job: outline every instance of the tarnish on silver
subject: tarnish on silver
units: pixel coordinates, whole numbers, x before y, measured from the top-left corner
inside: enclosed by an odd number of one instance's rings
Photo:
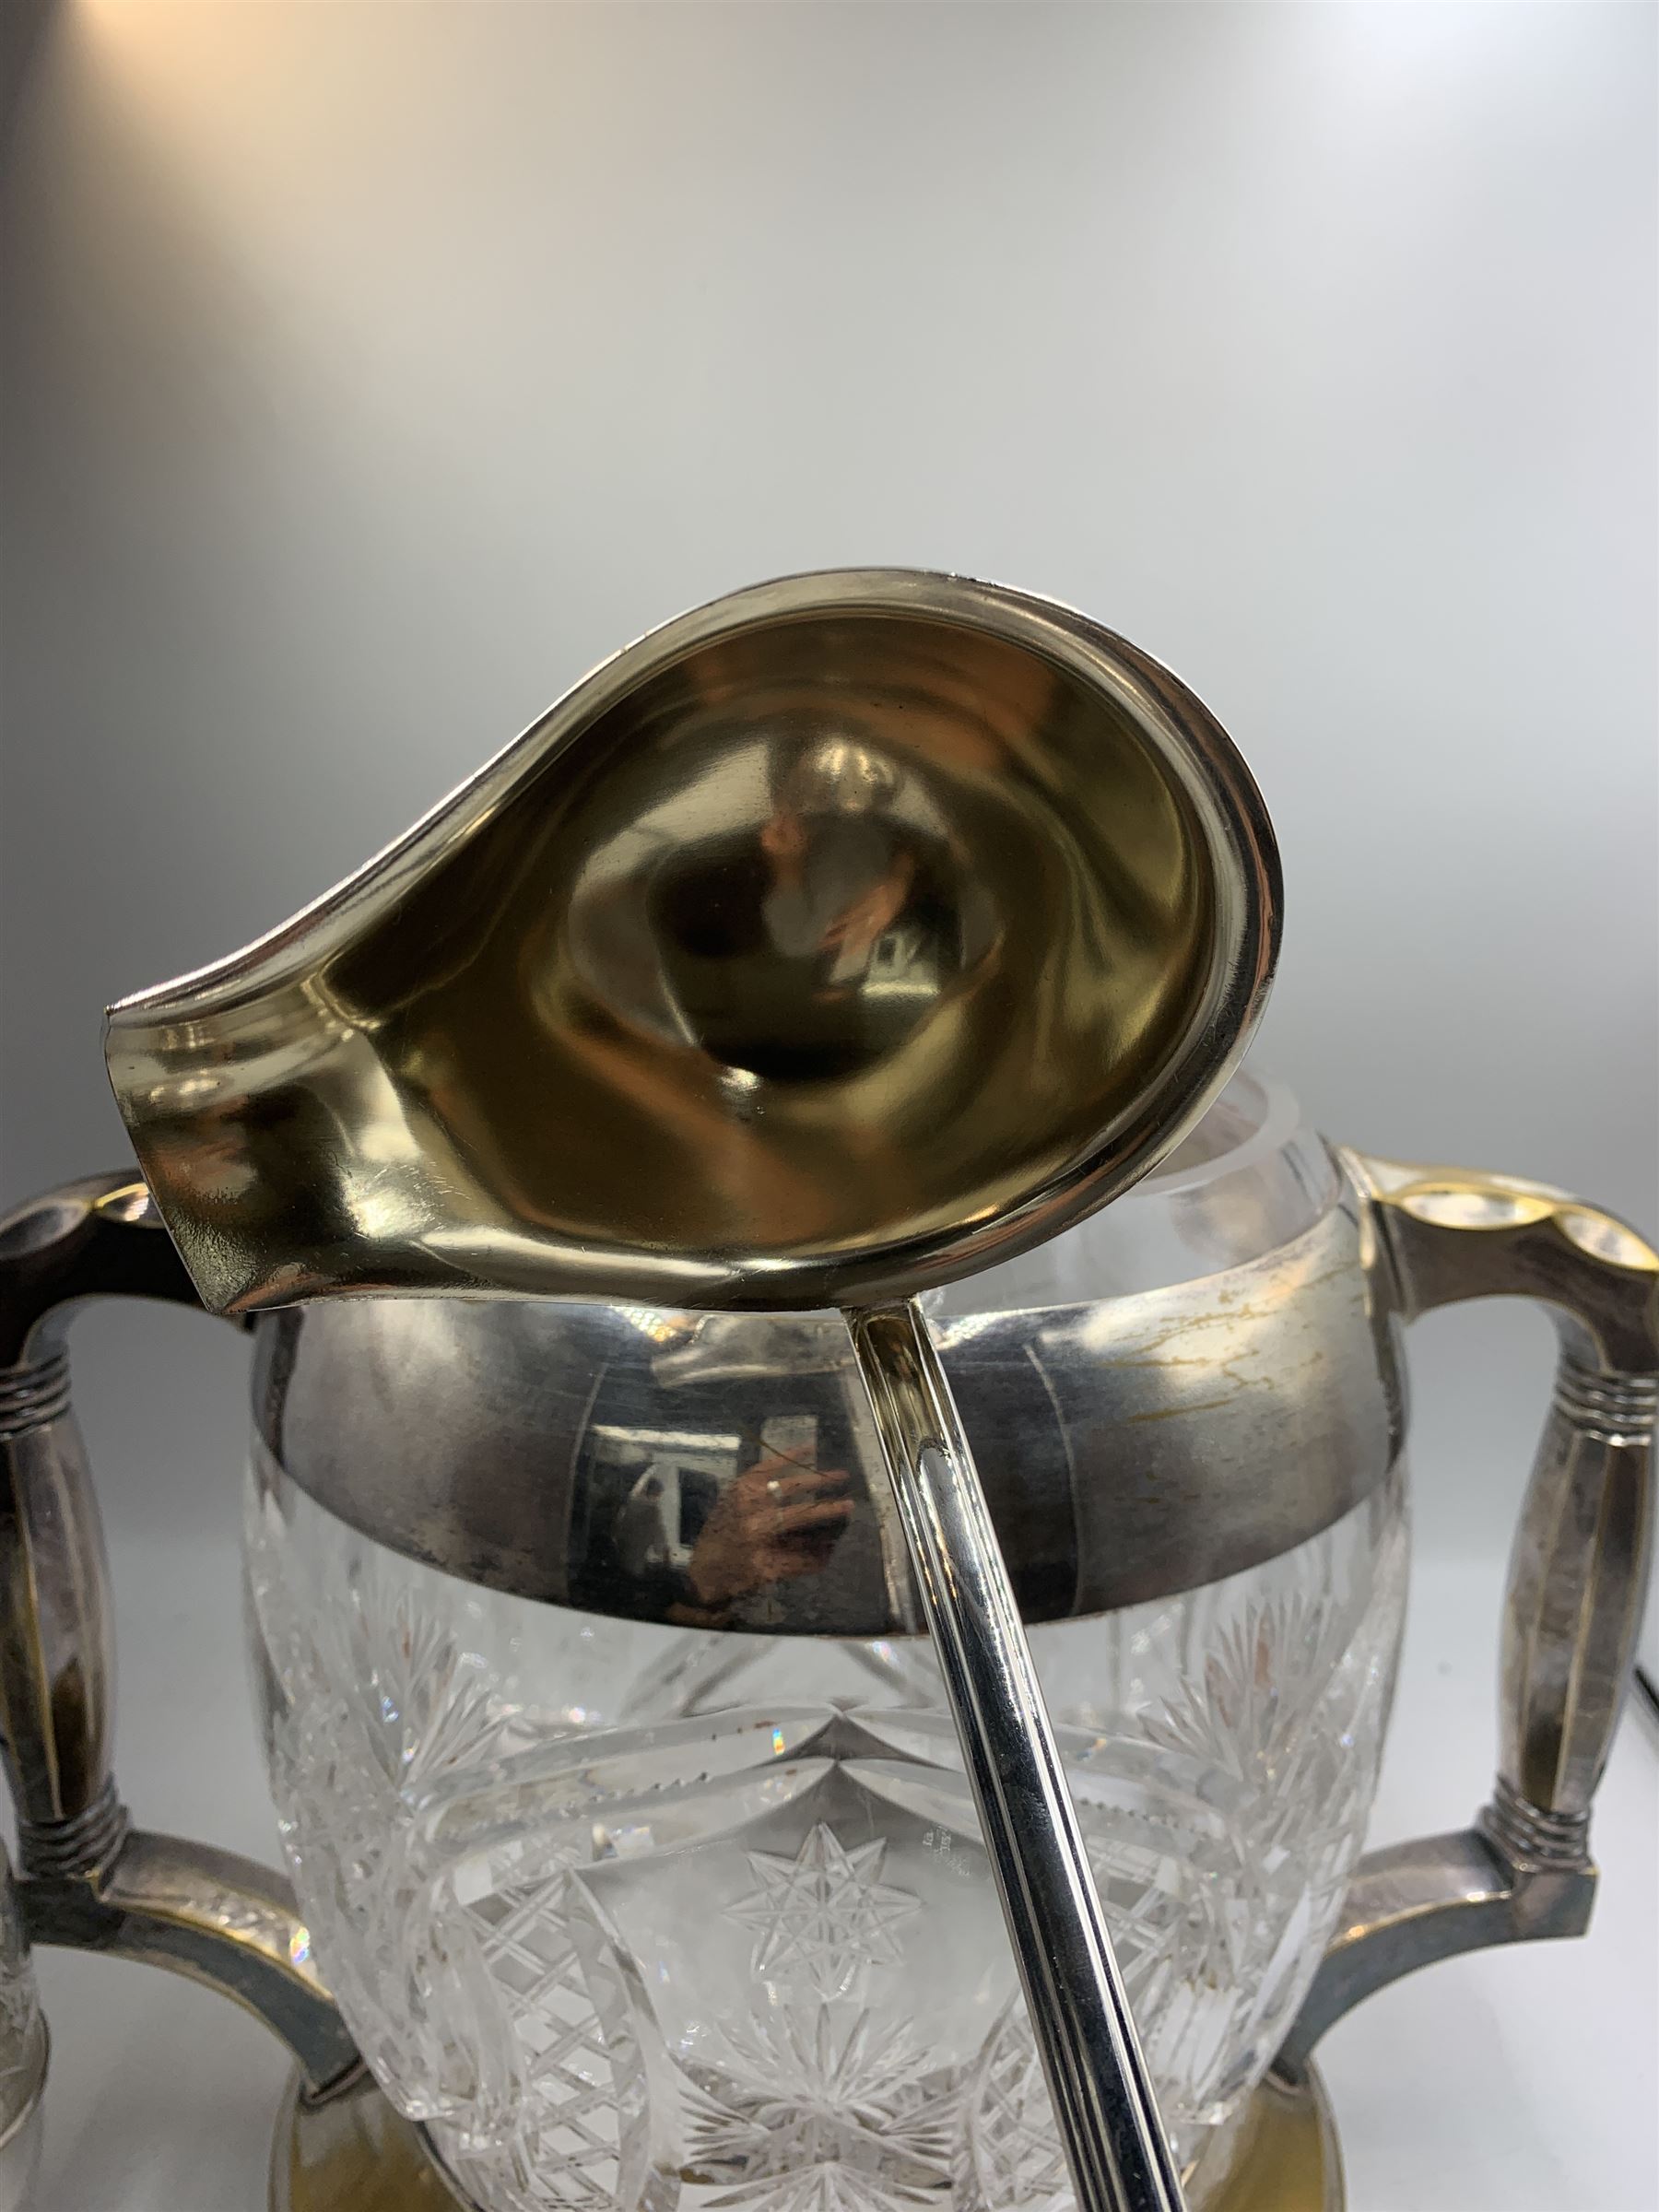
[[[1179,2173],[1165,2136],[1035,1670],[958,1413],[923,1316],[914,1303],[848,1315],[953,1711],[972,1720],[958,1727],[1052,2100],[1082,2203],[1137,2212],[1174,2212],[1183,2203]]]
[[[887,1473],[843,1324],[836,1315],[695,1314],[613,1304],[364,1299],[331,1301],[261,1317],[256,1325],[253,1416],[264,1447],[296,1484],[338,1518],[387,1547],[492,1589],[630,1618],[684,1621],[684,1592],[614,1535],[631,1483],[651,1462],[680,1453],[729,1479],[738,1467],[733,1406],[764,1388],[771,1412],[809,1418],[846,1477],[851,1515],[825,1555],[724,1599],[704,1626],[859,1639],[918,1632],[924,1616],[900,1534],[891,1530]],[[1403,1404],[1387,1324],[1394,1291],[1362,1233],[1362,1195],[1320,1154],[1300,1166],[1318,1181],[1312,1222],[1279,1248],[1194,1279],[1068,1305],[1019,1304],[963,1315],[929,1311],[929,1324],[960,1410],[1022,1615],[1030,1624],[1096,1614],[1219,1580],[1291,1550],[1350,1512],[1389,1477],[1402,1448]]]
[[[199,1302],[142,1182],[130,1172],[88,1179],[19,1209],[0,1225],[0,1561],[5,1603],[0,1640],[0,1743],[17,1806],[24,1876],[16,1895],[22,1927],[30,1941],[106,1951],[159,1965],[221,1990],[255,2013],[289,2046],[313,2092],[345,2081],[360,2062],[310,1958],[309,1937],[283,1878],[224,1852],[131,1830],[111,1771],[114,1641],[100,1524],[80,1434],[70,1406],[65,1332],[77,1304],[92,1297],[116,1293]]]
[[[107,1870],[80,1877],[34,1876],[20,1886],[20,1897],[29,1933],[34,1942],[109,1954],[159,1967],[217,1990],[259,2018],[296,2055],[312,2095],[344,2088],[361,2062],[311,1959],[310,1940],[286,1878],[229,1853],[170,1837],[134,1830]]]
[[[1488,1296],[1530,1296],[1550,1308],[1561,1345],[1555,1385],[1512,1554],[1501,1638],[1499,1769],[1492,1797],[1470,1830],[1367,1853],[1349,1888],[1343,1922],[1274,2069],[1287,2080],[1300,2079],[1323,2032],[1375,1990],[1439,1959],[1490,1945],[1581,1935],[1589,1924],[1598,1874],[1589,1853],[1589,1814],[1630,1677],[1652,1546],[1653,1437],[1659,1404],[1659,1256],[1626,1224],[1557,1190],[1516,1179],[1409,1166],[1347,1154],[1346,1167],[1368,1195],[1404,1321],[1450,1303]]]

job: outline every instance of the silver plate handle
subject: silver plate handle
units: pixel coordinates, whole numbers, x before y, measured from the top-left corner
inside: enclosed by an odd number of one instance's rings
[[[1549,1308],[1560,1340],[1556,1382],[1511,1558],[1501,1639],[1500,1754],[1494,1794],[1469,1830],[1379,1850],[1361,1860],[1313,1986],[1274,2065],[1282,2078],[1298,2079],[1323,2032],[1375,1989],[1439,1959],[1489,1945],[1583,1933],[1597,1881],[1589,1849],[1589,1815],[1630,1673],[1652,1540],[1653,1432],[1659,1404],[1659,1253],[1617,1218],[1553,1188],[1494,1174],[1406,1165],[1347,1154],[1343,1164],[1363,1195],[1406,1321],[1450,1303],[1490,1296],[1528,1296]]]
[[[65,1337],[75,1310],[88,1298],[120,1293],[199,1304],[144,1183],[131,1171],[79,1181],[28,1204],[0,1223],[0,1747],[16,1802],[21,1869],[17,1899],[29,1939],[139,1958],[217,1987],[257,2014],[293,2051],[314,2093],[344,2084],[361,2062],[310,1958],[309,1937],[285,1882],[230,1853],[131,1829],[112,1767],[113,1633],[101,1527],[83,1442],[71,1408]]]

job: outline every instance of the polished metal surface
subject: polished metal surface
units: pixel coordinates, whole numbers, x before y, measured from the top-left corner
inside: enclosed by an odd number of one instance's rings
[[[1489,1296],[1529,1296],[1551,1310],[1560,1344],[1554,1394],[1533,1467],[1510,1564],[1500,1662],[1499,1771],[1492,1797],[1469,1830],[1368,1853],[1352,1880],[1340,1925],[1275,2069],[1295,2081],[1324,2030],[1375,1990],[1437,1959],[1486,1946],[1583,1934],[1591,1915],[1597,1877],[1589,1848],[1589,1813],[1630,1679],[1653,1542],[1654,1423],[1659,1413],[1659,1253],[1618,1218],[1547,1185],[1452,1169],[1413,1167],[1349,1154],[1344,1163],[1366,1199],[1403,1321],[1453,1302]]]
[[[287,1880],[235,1854],[165,1836],[131,1830],[111,1865],[79,1876],[34,1875],[20,1885],[19,1899],[31,1942],[100,1952],[163,1968],[217,1990],[258,2017],[291,2050],[314,2094],[339,2089],[349,2082],[361,2062],[312,1957],[309,1932],[300,1918]]]
[[[1511,1558],[1501,1660],[1500,1785],[1490,1818],[1524,1853],[1572,1861],[1602,1771],[1630,1672],[1652,1546],[1653,1437],[1659,1407],[1659,1253],[1622,1221],[1565,1193],[1505,1177],[1361,1161],[1408,1318],[1449,1303],[1488,1296],[1524,1296],[1545,1303],[1555,1322],[1560,1347],[1554,1390]]]
[[[919,1631],[924,1618],[872,1420],[838,1316],[702,1315],[617,1304],[362,1300],[312,1305],[258,1322],[253,1400],[261,1444],[316,1501],[377,1541],[475,1583],[590,1611],[688,1625],[860,1638]],[[1047,1282],[1091,1287],[1087,1299],[929,1316],[1025,1620],[1061,1619],[1172,1594],[1279,1556],[1340,1518],[1388,1477],[1403,1441],[1403,1400],[1388,1321],[1396,1298],[1357,1191],[1322,1149],[1296,1143],[1285,1151],[1309,1192],[1310,1224],[1279,1248],[1209,1273],[1202,1248],[1186,1255],[1193,1278],[1112,1296],[1115,1252],[1095,1252],[1103,1220],[1053,1246]],[[1258,1189],[1226,1152],[1180,1201],[1203,1217],[1209,1190],[1246,1218]],[[765,1460],[785,1424],[810,1462],[772,1499]],[[1013,1285],[1015,1293],[1053,1299],[1058,1288]]]
[[[1182,2202],[1181,2183],[1097,1897],[1089,1864],[1033,1663],[964,1433],[924,1319],[913,1302],[850,1313],[848,1325],[918,1576],[926,1618],[962,1743],[965,1765],[1000,1894],[1044,2075],[1081,2204],[1123,2207],[1123,2212],[1173,2212]]]
[[[65,1333],[77,1300],[99,1290],[195,1301],[193,1288],[141,1182],[130,1172],[76,1183],[23,1206],[0,1222],[0,1745],[18,1812],[24,1870],[41,1860],[89,1865],[111,1855],[124,1822],[111,1778],[110,1740],[112,1723],[112,1630],[101,1534],[82,1440],[70,1406]]]
[[[1583,1935],[1589,1925],[1597,1872],[1588,1858],[1573,1867],[1529,1863],[1513,1855],[1479,1825],[1470,1830],[1411,1841],[1366,1853],[1348,1886],[1339,1926],[1330,1940],[1317,1976],[1274,2064],[1274,2075],[1289,2082],[1304,2077],[1312,2050],[1328,2029],[1371,1995],[1405,1975],[1464,1952],[1516,1942]]]
[[[1022,1251],[1109,1200],[1170,1148],[1218,1089],[1261,1009],[1277,944],[1277,857],[1257,792],[1220,727],[1168,670],[1068,609],[961,578],[879,570],[793,578],[736,594],[669,624],[618,654],[385,855],[256,947],[113,1008],[105,1042],[112,1079],[150,1186],[208,1307],[235,1312],[361,1289],[634,1298],[661,1304],[798,1310],[907,1296]]]
[[[357,2054],[311,1959],[309,1938],[285,1881],[229,1854],[131,1830],[112,1773],[113,1633],[100,1516],[69,1394],[65,1332],[80,1303],[97,1295],[136,1295],[196,1303],[194,1292],[142,1182],[130,1173],[88,1179],[20,1208],[0,1225],[0,1742],[17,1807],[23,1874],[16,1902],[27,1940],[110,1952],[163,1966],[219,1989],[256,2013],[288,2044],[315,2088],[339,2084],[358,2065]]]
[[[401,2116],[365,2070],[346,2093],[320,2103],[306,2094],[303,2076],[293,2076],[279,2110],[272,2148],[268,2196],[269,2212],[477,2212],[476,2205],[441,2167],[423,2130]]]
[[[424,2131],[400,2116],[370,2077],[365,2076],[346,2094],[320,2105],[306,2098],[300,2077],[291,2081],[280,2110],[272,2146],[268,2212],[476,2212],[473,2201],[441,2165]],[[1218,2150],[1217,2171],[1208,2159],[1190,2182],[1203,2212],[1343,2212],[1347,2202],[1337,2136],[1324,2082],[1314,2067],[1295,2085],[1270,2080],[1258,2088]]]
[[[1213,2186],[1203,2186],[1204,2212],[1343,2212],[1347,2201],[1337,2130],[1325,2088],[1317,2069],[1312,2067],[1301,2080],[1292,2085],[1268,2077],[1252,2094],[1241,2119],[1230,2129],[1225,2169]]]

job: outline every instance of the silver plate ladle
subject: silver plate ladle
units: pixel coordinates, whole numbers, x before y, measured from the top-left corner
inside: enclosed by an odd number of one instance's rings
[[[628,647],[359,875],[244,953],[113,1007],[105,1041],[112,1079],[150,1188],[206,1304],[236,1314],[333,1294],[573,1297],[698,1308],[842,1310],[876,1417],[925,1618],[935,1640],[1083,2212],[1175,2212],[1182,2196],[1005,1566],[918,1295],[1024,1251],[1120,1194],[1188,1131],[1235,1065],[1262,1007],[1278,942],[1280,889],[1275,841],[1256,789],[1224,732],[1168,670],[1065,607],[958,577],[877,569],[787,579],[720,599]],[[778,1486],[776,1543],[832,1544],[840,1505]]]

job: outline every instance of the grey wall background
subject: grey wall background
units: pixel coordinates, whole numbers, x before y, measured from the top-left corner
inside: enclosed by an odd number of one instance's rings
[[[1256,1060],[1292,1082],[1326,1131],[1383,1151],[1507,1166],[1584,1189],[1653,1229],[1659,1056],[1655,875],[1655,11],[1642,5],[1083,6],[177,6],[111,0],[58,8],[39,38],[18,103],[6,196],[4,1198],[124,1157],[98,1046],[102,1003],[247,940],[359,863],[618,642],[689,603],[773,571],[870,559],[966,568],[1071,599],[1174,665],[1230,725],[1261,779],[1282,837],[1288,888],[1286,959]],[[117,1531],[233,1521],[241,1359],[230,1337],[184,1315],[124,1312],[81,1324],[83,1394]],[[1501,1545],[1546,1386],[1543,1324],[1500,1312],[1447,1317],[1421,1332],[1423,1524],[1436,1543]]]

